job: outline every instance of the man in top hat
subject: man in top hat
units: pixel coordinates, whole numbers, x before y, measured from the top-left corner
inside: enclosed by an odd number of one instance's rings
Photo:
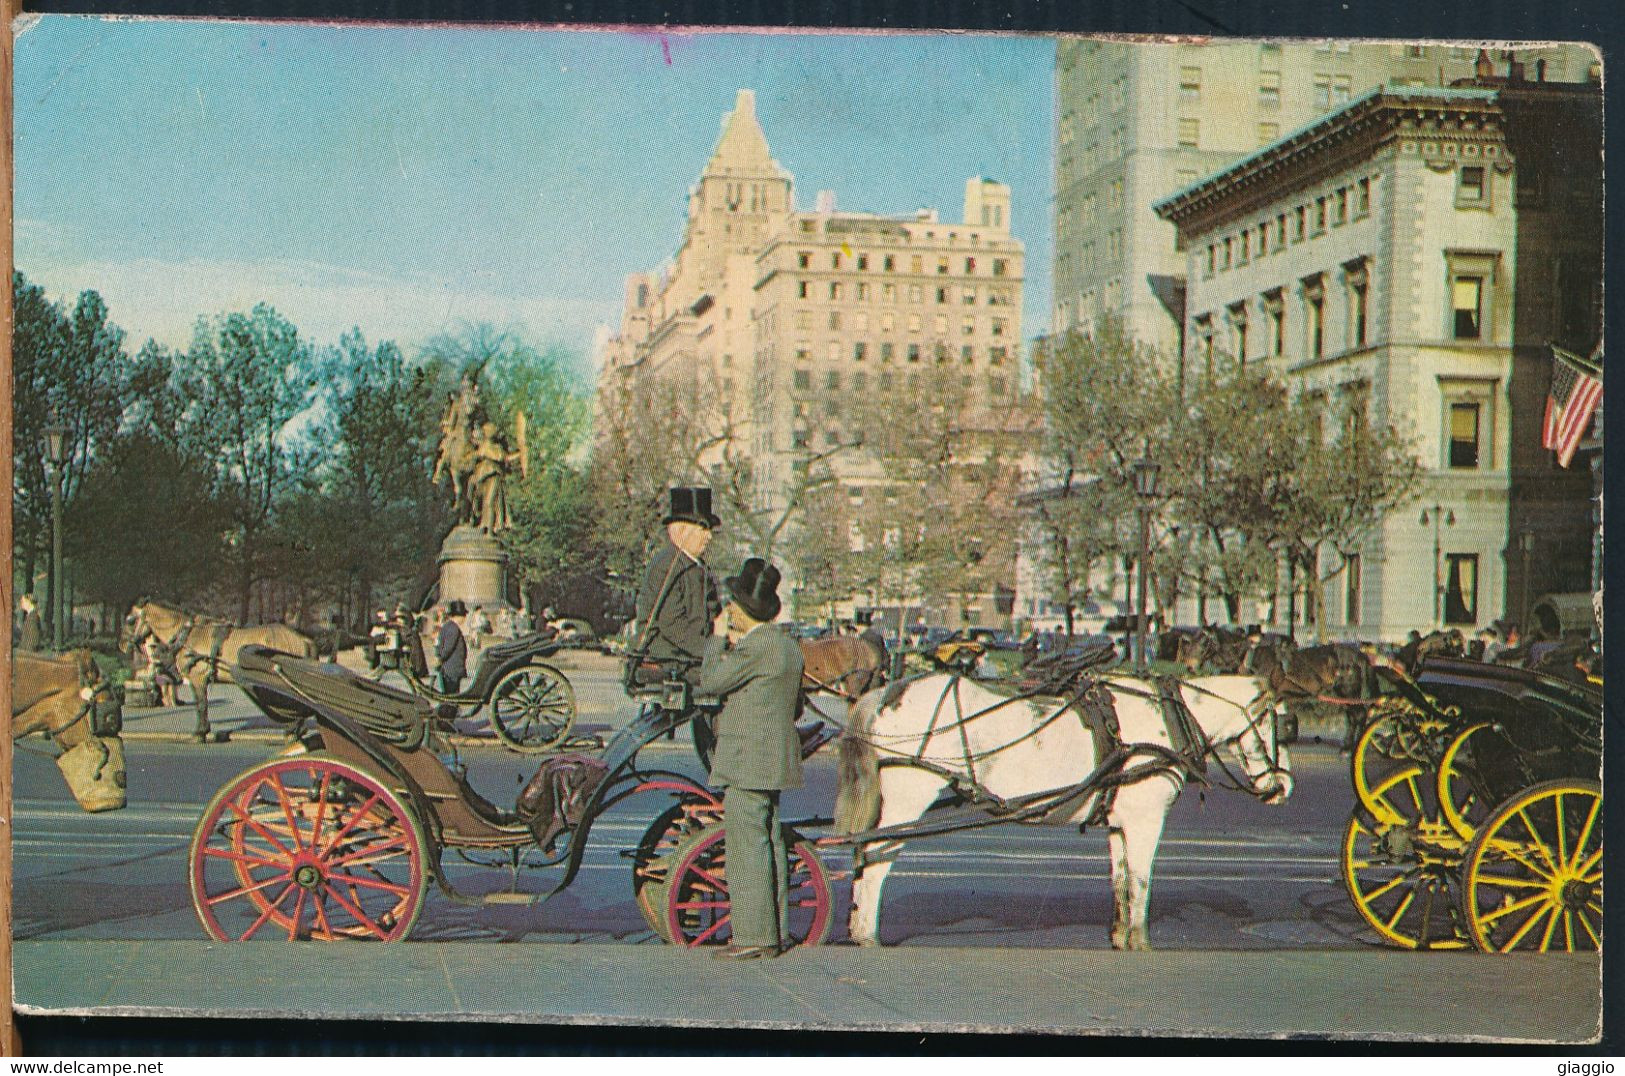
[[[716,619],[700,671],[700,692],[723,697],[710,773],[711,782],[724,788],[724,818],[732,932],[732,943],[715,954],[722,959],[746,959],[777,956],[788,947],[788,857],[779,820],[780,791],[802,786],[801,751],[795,723],[800,708],[803,659],[799,644],[771,622],[779,615],[778,569],[754,556],[745,562],[739,574],[724,581],[732,600]]]
[[[670,490],[670,510],[664,520],[668,540],[652,558],[639,590],[636,607],[642,649],[651,660],[687,671],[699,662],[721,606],[713,579],[702,559],[719,519],[711,512],[711,491],[707,488],[678,487]]]
[[[461,627],[461,621],[468,613],[465,603],[458,598],[445,604],[444,619],[438,631],[435,650],[435,658],[439,673],[439,690],[444,694],[456,694],[466,674],[467,647]]]

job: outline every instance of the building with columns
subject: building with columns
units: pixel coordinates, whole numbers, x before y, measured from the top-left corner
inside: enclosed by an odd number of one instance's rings
[[[1175,248],[1173,227],[1151,209],[1155,203],[1377,88],[1441,86],[1506,66],[1505,55],[1486,56],[1475,46],[1357,42],[1122,42],[1072,38],[1059,41],[1057,55],[1056,240],[1054,259],[1054,329],[1088,328],[1102,312],[1114,312],[1134,335],[1170,355],[1178,352],[1186,283],[1184,256]],[[1515,62],[1530,81],[1585,83],[1600,63],[1589,48],[1562,45],[1517,50]]]
[[[1540,443],[1553,343],[1587,354],[1599,340],[1602,237],[1600,87],[1528,81],[1518,68],[1447,87],[1388,87],[1371,93],[1161,200],[1155,211],[1175,228],[1187,290],[1183,361],[1194,369],[1219,351],[1260,364],[1314,400],[1365,407],[1372,420],[1412,436],[1425,473],[1419,504],[1393,513],[1343,566],[1324,610],[1329,635],[1391,639],[1441,626],[1470,630],[1500,618],[1525,619],[1530,595],[1590,588],[1590,477],[1582,466],[1563,471]]]
[[[652,378],[687,386],[700,397],[718,402],[712,420],[734,456],[750,462],[750,509],[768,518],[788,507],[811,460],[828,467],[845,494],[839,504],[873,502],[891,478],[862,442],[874,443],[876,404],[922,371],[951,367],[988,421],[1020,393],[1024,248],[1010,231],[1011,188],[990,178],[968,178],[958,220],[946,220],[933,208],[898,216],[838,210],[834,192],[819,192],[812,210],[796,209],[792,176],[773,159],[755,113],[753,91],[742,89],[691,195],[684,237],[672,264],[664,271],[628,277],[621,327],[603,348],[599,407],[617,386]],[[701,461],[719,467],[720,445]],[[826,514],[820,519],[835,529],[849,524]]]

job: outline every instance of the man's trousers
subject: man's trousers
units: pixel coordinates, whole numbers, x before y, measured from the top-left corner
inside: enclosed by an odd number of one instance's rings
[[[731,908],[732,944],[739,946],[782,946],[789,943],[788,916],[787,854],[779,818],[780,791],[743,789],[729,785],[724,792],[726,870]]]

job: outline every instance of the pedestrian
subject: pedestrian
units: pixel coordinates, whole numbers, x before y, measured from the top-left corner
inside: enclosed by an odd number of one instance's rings
[[[19,600],[19,605],[22,615],[18,648],[27,651],[40,651],[42,646],[42,620],[32,593],[24,593]]]
[[[664,520],[667,540],[651,559],[637,597],[636,615],[643,627],[637,649],[649,659],[692,681],[721,606],[714,581],[703,558],[719,520],[711,511],[711,491],[707,488],[680,487],[669,490],[670,509]]]
[[[468,612],[464,603],[457,598],[446,604],[443,621],[438,632],[435,650],[435,663],[439,673],[439,689],[442,694],[453,695],[457,693],[466,674],[467,647],[462,629],[462,623]]]
[[[143,650],[148,662],[158,699],[158,706],[178,707],[178,686],[181,678],[174,664],[174,653],[163,646],[155,636],[148,636],[143,645]]]
[[[800,740],[794,727],[800,709],[803,660],[798,642],[773,624],[780,610],[778,570],[760,558],[747,558],[738,575],[724,580],[731,600],[715,620],[700,670],[700,692],[722,698],[710,771],[711,784],[722,787],[732,932],[731,943],[714,955],[722,959],[774,958],[792,945],[788,930],[788,856],[778,815],[781,791],[802,786]]]

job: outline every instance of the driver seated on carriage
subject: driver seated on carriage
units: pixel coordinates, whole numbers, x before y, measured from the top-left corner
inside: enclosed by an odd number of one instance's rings
[[[722,608],[716,585],[703,558],[719,520],[712,510],[710,488],[676,487],[669,491],[670,509],[663,521],[667,539],[651,560],[640,586],[636,608],[637,618],[642,627],[631,660],[627,686],[660,683],[676,677],[697,685],[699,664],[714,621]]]

